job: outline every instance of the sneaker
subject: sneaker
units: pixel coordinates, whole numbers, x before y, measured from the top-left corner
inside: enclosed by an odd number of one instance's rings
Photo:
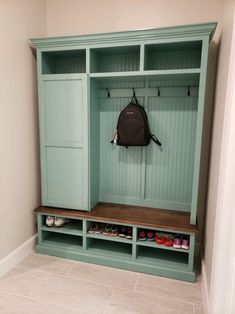
[[[138,240],[143,241],[147,240],[146,239],[146,234],[144,230],[141,230],[138,235]]]
[[[100,223],[96,223],[98,224],[94,224],[96,225],[95,228],[94,232],[97,234],[99,234],[103,233],[104,229],[104,224]]]
[[[67,222],[68,224],[69,220],[65,218],[59,217],[55,217],[54,224],[55,227],[63,227]]]
[[[112,225],[110,224],[106,224],[102,233],[103,235],[110,236]]]
[[[127,227],[123,226],[121,226],[120,225],[119,230],[118,236],[121,237],[126,237],[127,233]]]
[[[166,233],[163,233],[162,236],[162,240],[164,245],[167,243],[170,235]]]
[[[91,223],[88,229],[88,233],[93,234],[95,231],[97,226],[96,223]]]
[[[173,242],[173,247],[175,248],[179,248],[177,249],[181,248],[182,242],[181,236],[179,235],[175,235]]]
[[[173,240],[174,238],[172,234],[168,234],[166,240],[164,241],[164,245],[169,247],[173,246]]]
[[[132,239],[132,227],[127,227],[126,238],[127,239]]]
[[[184,237],[182,241],[182,243],[181,248],[187,250],[189,249],[189,239],[186,237]]]
[[[163,244],[163,234],[162,233],[156,232],[155,235],[155,242],[159,244]]]
[[[148,231],[147,232],[147,241],[154,241],[154,233],[150,230]]]
[[[55,217],[51,216],[47,216],[46,219],[46,224],[49,228],[50,227],[54,226]]]
[[[118,236],[118,227],[115,225],[111,225],[111,230],[109,235],[114,237],[117,236]]]

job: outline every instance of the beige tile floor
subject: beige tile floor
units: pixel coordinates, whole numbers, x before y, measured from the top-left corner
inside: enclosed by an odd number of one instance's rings
[[[200,278],[195,284],[169,279],[101,266],[32,253],[27,258],[0,280],[0,314],[96,314],[100,313],[107,314],[198,314],[203,314]]]

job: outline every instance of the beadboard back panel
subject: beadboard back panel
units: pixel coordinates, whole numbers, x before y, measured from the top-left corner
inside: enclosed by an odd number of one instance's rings
[[[91,112],[96,112],[96,119],[99,118],[99,123],[93,121],[91,125],[96,125],[96,129],[93,133],[94,140],[91,136],[91,148],[93,141],[99,156],[99,171],[96,164],[96,173],[99,177],[99,194],[98,201],[114,202],[124,204],[138,204],[175,210],[190,211],[192,192],[192,182],[194,162],[195,137],[197,116],[198,88],[198,81],[155,81],[138,81],[114,82],[95,82],[96,89],[91,93],[96,95],[91,104]],[[120,111],[131,101],[132,90],[131,86],[137,86],[136,90],[138,101],[145,109],[148,115],[151,131],[162,141],[162,147],[157,146],[152,140],[148,147],[125,147],[113,145],[110,142],[115,132]],[[157,97],[156,88],[161,85],[161,94]],[[187,83],[192,85],[189,96],[187,93]],[[104,86],[108,86],[110,96],[109,98]],[[99,150],[97,140],[97,134],[99,134]],[[129,93],[130,97],[126,97]]]

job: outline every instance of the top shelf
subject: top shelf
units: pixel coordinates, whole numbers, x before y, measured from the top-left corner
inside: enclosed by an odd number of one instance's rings
[[[201,64],[202,40],[198,40],[196,41],[191,41],[164,43],[158,43],[139,45],[121,46],[111,47],[79,49],[59,51],[43,51],[41,56],[42,60],[41,70],[43,74],[85,73],[96,74],[103,76],[114,73],[125,73],[129,72],[136,73],[147,73],[153,71],[194,70],[195,69],[200,70]]]

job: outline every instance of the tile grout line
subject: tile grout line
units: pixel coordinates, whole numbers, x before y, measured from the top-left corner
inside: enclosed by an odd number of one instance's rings
[[[83,314],[83,309],[77,307],[73,307],[68,305],[60,304],[46,300],[37,298],[32,296],[26,295],[19,295],[15,293],[12,293],[3,291],[1,292],[5,295],[12,296],[14,296],[25,299],[35,301],[40,303],[44,303],[52,305],[55,305],[59,307],[78,311],[82,311]],[[86,310],[86,313],[89,314],[93,314],[93,313]]]
[[[134,291],[136,292],[136,288],[139,280],[140,275],[138,272],[135,284],[133,290]]]
[[[103,314],[106,314],[108,306],[113,295],[113,290],[111,290],[111,293],[108,299],[104,309]]]
[[[74,267],[75,269],[76,264],[75,263],[71,265],[70,269],[66,272],[65,277],[70,278],[72,277],[69,277],[69,273],[73,270]]]

